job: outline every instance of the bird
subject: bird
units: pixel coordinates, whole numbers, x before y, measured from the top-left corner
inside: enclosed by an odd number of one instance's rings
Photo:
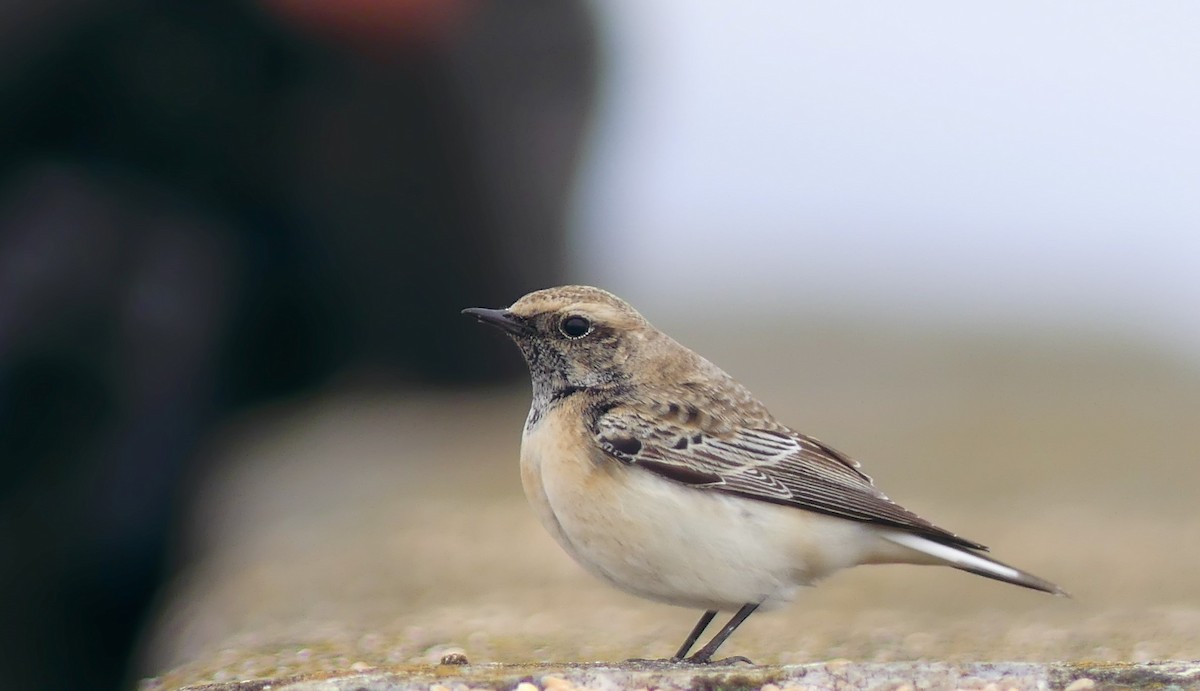
[[[748,389],[717,366],[660,331],[624,300],[598,287],[568,285],[530,292],[505,309],[467,308],[463,313],[506,333],[522,352],[531,375],[532,399],[521,438],[520,473],[524,492],[542,526],[585,570],[630,594],[704,612],[670,662],[710,664],[716,651],[751,614],[788,605],[800,591],[839,570],[863,564],[897,563],[947,566],[1038,591],[1068,596],[1060,586],[987,556],[985,545],[959,536],[916,515],[883,494],[853,458],[778,421]],[[694,654],[692,648],[720,611],[735,612],[726,625]]]

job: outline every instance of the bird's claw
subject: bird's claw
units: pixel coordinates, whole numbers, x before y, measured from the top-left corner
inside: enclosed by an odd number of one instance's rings
[[[743,656],[736,656],[715,660],[708,658],[702,659],[695,655],[679,660],[674,662],[697,665],[726,665],[741,664],[754,665],[753,661]]]
[[[696,655],[684,658],[659,658],[655,659],[637,658],[624,659],[623,664],[664,666],[662,665],[724,665],[743,664],[754,665],[753,661],[743,656],[736,656],[715,660],[708,658],[701,659]]]

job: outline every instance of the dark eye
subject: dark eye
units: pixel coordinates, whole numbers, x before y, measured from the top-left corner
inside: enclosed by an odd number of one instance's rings
[[[576,315],[564,317],[559,326],[561,332],[566,336],[570,338],[579,338],[588,334],[591,330],[592,326],[590,321],[584,317]]]

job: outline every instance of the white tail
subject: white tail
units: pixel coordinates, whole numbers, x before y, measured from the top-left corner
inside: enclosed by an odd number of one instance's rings
[[[1061,596],[1069,597],[1069,593],[1055,584],[963,547],[953,546],[911,533],[895,530],[880,531],[880,536],[889,541],[921,553],[949,566],[982,576],[1009,583]]]

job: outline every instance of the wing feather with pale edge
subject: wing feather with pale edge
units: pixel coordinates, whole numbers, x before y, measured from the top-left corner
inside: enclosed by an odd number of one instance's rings
[[[653,421],[646,415],[626,407],[617,407],[600,416],[595,424],[596,440],[609,456],[694,488],[723,492],[859,521],[875,523],[901,528],[943,543],[978,550],[987,550],[984,546],[952,534],[896,504],[873,485],[870,478],[858,470],[858,463],[812,438],[782,427],[772,429],[742,428],[711,434],[694,427],[661,420]]]

